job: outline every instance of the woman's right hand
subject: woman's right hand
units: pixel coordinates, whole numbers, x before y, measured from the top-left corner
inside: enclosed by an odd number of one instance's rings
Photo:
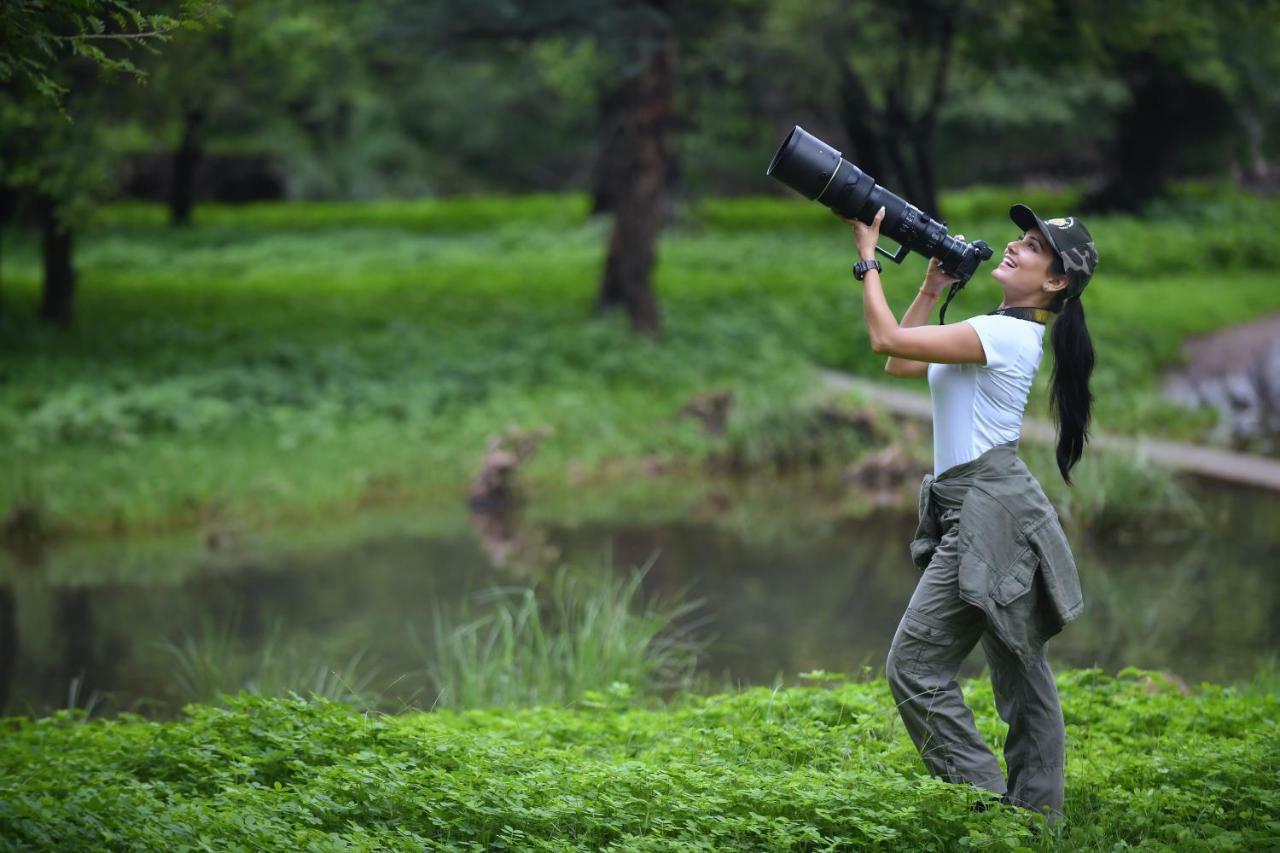
[[[937,297],[954,282],[959,278],[949,275],[940,269],[939,259],[935,257],[930,259],[922,287],[928,293]],[[955,239],[964,240],[963,234],[956,234]]]

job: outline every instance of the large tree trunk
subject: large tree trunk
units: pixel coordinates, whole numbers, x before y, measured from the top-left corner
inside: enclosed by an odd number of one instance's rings
[[[75,283],[75,272],[72,260],[72,233],[59,216],[54,199],[46,197],[39,202],[39,213],[43,235],[44,283],[40,315],[44,321],[65,326],[72,321]]]
[[[664,219],[667,183],[671,162],[670,133],[674,110],[674,74],[676,51],[674,36],[668,28],[655,41],[640,73],[624,83],[622,94],[622,140],[618,160],[620,175],[615,185],[615,218],[598,303],[601,312],[625,308],[634,331],[656,338],[662,325],[652,281],[656,242]]]
[[[182,141],[174,155],[170,197],[171,225],[186,226],[190,224],[194,198],[196,172],[203,154],[203,143],[202,136],[206,113],[198,107],[190,107],[184,113]]]

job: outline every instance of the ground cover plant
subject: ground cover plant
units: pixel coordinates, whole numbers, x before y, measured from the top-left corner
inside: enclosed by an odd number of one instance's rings
[[[80,291],[76,324],[62,332],[34,322],[39,283],[38,246],[29,238],[5,236],[0,398],[0,440],[7,447],[0,510],[45,536],[182,527],[224,518],[258,519],[339,511],[369,502],[463,492],[489,435],[512,424],[552,430],[523,475],[533,489],[633,477],[641,465],[697,473],[708,460],[733,456],[750,468],[816,457],[845,462],[893,436],[814,438],[818,366],[884,379],[881,359],[870,352],[855,285],[847,274],[852,238],[822,207],[786,199],[715,200],[687,206],[663,238],[657,280],[667,333],[658,343],[633,337],[620,318],[596,318],[592,312],[609,223],[587,216],[587,200],[575,195],[433,201],[200,207],[192,230],[170,230],[158,208],[135,204],[109,208],[79,243]],[[1191,190],[1142,218],[1109,217],[1090,220],[1104,257],[1089,292],[1089,320],[1098,349],[1096,428],[1195,438],[1212,419],[1183,412],[1157,395],[1160,370],[1177,361],[1181,338],[1279,309],[1280,236],[1270,227],[1280,204],[1214,190]],[[1028,198],[1048,212],[1068,207],[1073,195],[973,189],[946,198],[952,227],[1000,245],[1013,231],[1004,213],[1010,200]],[[735,395],[728,431],[715,437],[680,411],[695,395],[727,389]],[[948,311],[954,319],[987,311],[999,290],[980,273]],[[885,276],[894,309],[904,309],[920,280],[924,264],[916,259]],[[1028,412],[1045,417],[1050,362],[1046,356]]]
[[[885,680],[808,673],[812,686],[680,695],[666,706],[637,702],[623,682],[560,706],[368,716],[338,702],[241,696],[222,708],[193,704],[182,721],[158,723],[135,717],[87,721],[75,711],[40,719],[9,718],[0,745],[0,844],[6,848],[165,849],[216,846],[312,849],[450,849],[631,850],[718,849],[837,850],[1266,849],[1280,842],[1280,730],[1280,698],[1273,668],[1235,686],[1203,684],[1186,692],[1156,672],[1128,668],[1111,677],[1094,668],[1058,671],[1068,743],[1066,819],[1051,828],[1030,812],[994,804],[977,811],[978,789],[929,778],[900,724]],[[989,681],[981,677],[962,684],[981,732],[998,753],[1006,728],[995,712]]]

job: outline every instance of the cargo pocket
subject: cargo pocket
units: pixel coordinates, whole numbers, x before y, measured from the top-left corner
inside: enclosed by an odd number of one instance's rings
[[[1029,545],[1021,553],[1011,566],[996,579],[990,594],[995,603],[1001,606],[1007,606],[1028,592],[1032,587],[1035,573],[1039,566],[1039,557]]]
[[[952,634],[930,625],[908,611],[905,615],[904,626],[904,631],[919,640],[936,645],[951,645],[955,639]]]
[[[949,647],[956,641],[954,634],[930,624],[908,610],[904,615],[903,624],[903,633],[911,639],[903,642],[900,650],[902,663],[907,664],[912,672],[918,673],[928,671],[946,663],[950,654]]]

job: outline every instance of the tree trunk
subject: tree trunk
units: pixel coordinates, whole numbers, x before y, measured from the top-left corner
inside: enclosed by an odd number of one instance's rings
[[[72,260],[72,232],[61,219],[53,199],[46,197],[39,202],[39,213],[43,235],[44,282],[40,315],[43,321],[64,326],[69,325],[73,315],[73,302],[76,276]]]
[[[837,65],[840,76],[841,120],[853,147],[854,157],[849,158],[881,185],[936,219],[941,215],[932,146],[937,114],[945,97],[957,22],[953,12],[923,15],[908,9],[899,9],[896,71],[884,77],[883,109],[876,109],[867,87],[847,57],[845,44],[831,43],[827,49]],[[912,68],[925,68],[932,62],[927,101],[922,109],[911,109]]]
[[[639,74],[624,83],[622,94],[622,137],[619,155],[620,179],[616,184],[614,223],[597,307],[601,313],[624,307],[635,331],[655,338],[660,332],[661,322],[652,280],[656,242],[663,223],[671,154],[669,136],[674,114],[674,71],[677,45],[669,28],[658,36]]]
[[[921,196],[916,205],[937,220],[942,221],[938,184],[936,176],[933,143],[938,112],[946,96],[955,36],[958,23],[954,13],[946,13],[936,23],[937,55],[930,84],[930,94],[928,102],[922,114],[917,120],[910,136],[914,151],[914,163],[920,186]]]
[[[847,62],[841,62],[841,120],[853,147],[853,155],[845,157],[873,177],[877,183],[932,216],[938,215],[937,190],[929,152],[931,138],[919,139],[912,122],[902,107],[901,96],[895,85],[891,84],[886,95],[886,108],[882,111],[876,110],[859,78]]]
[[[918,175],[919,197],[912,202],[924,212],[941,222],[940,202],[933,163],[932,144],[932,131],[913,138],[912,144],[916,174]]]
[[[203,154],[203,129],[206,113],[198,107],[191,107],[184,112],[183,131],[181,142],[173,158],[173,169],[170,190],[170,202],[171,224],[175,226],[186,226],[190,224],[194,198],[196,172]]]
[[[920,198],[923,192],[909,156],[912,144],[910,120],[901,106],[898,90],[895,85],[890,85],[886,98],[886,106],[884,120],[888,131],[884,135],[887,158],[897,176],[897,183],[888,187],[909,203],[921,208]]]
[[[601,118],[603,127],[597,157],[591,173],[592,189],[592,214],[614,213],[620,184],[625,180],[623,158],[625,137],[623,131],[624,88],[615,86],[602,88],[600,99]]]
[[[860,80],[847,61],[840,61],[841,87],[841,121],[853,147],[853,156],[848,159],[879,182],[894,179],[894,175],[888,171],[888,163],[885,157],[884,143],[878,128],[882,121]]]

